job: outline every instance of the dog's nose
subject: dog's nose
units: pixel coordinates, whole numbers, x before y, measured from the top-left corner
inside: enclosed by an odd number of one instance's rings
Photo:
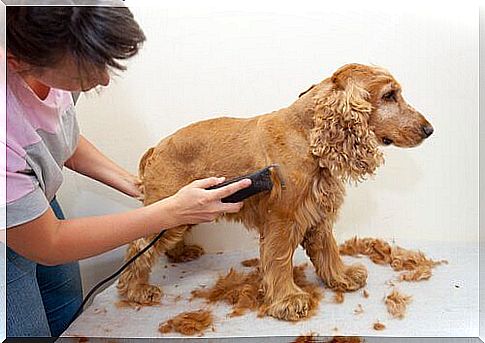
[[[426,138],[430,136],[431,136],[434,131],[433,127],[430,125],[427,125],[425,126],[422,127],[423,134],[424,132],[425,138]]]

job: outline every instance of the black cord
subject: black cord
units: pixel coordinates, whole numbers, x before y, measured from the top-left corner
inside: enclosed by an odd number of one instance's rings
[[[84,307],[88,301],[96,292],[100,287],[117,276],[139,257],[143,254],[155,244],[163,235],[166,231],[161,231],[150,243],[134,256],[125,263],[114,273],[100,282],[90,291],[81,304],[71,320],[70,325],[82,312]]]

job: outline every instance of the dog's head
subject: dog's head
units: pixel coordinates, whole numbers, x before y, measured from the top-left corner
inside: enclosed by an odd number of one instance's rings
[[[382,68],[357,64],[350,64],[339,68],[320,90],[316,90],[313,97],[316,105],[314,125],[311,135],[312,152],[320,159],[320,165],[340,174],[345,179],[362,180],[367,174],[373,174],[375,170],[383,161],[382,154],[379,150],[379,145],[393,145],[401,147],[413,147],[418,145],[433,133],[433,127],[421,114],[406,103],[401,94],[401,87],[388,71]]]
[[[350,87],[361,87],[364,98],[371,104],[372,108],[369,119],[369,127],[375,134],[380,144],[386,145],[393,144],[400,147],[413,147],[418,145],[433,133],[433,128],[429,122],[417,111],[408,104],[407,104],[402,95],[401,87],[388,71],[382,68],[355,64],[350,64],[344,66],[335,72],[332,77],[332,81],[338,89],[346,91]]]

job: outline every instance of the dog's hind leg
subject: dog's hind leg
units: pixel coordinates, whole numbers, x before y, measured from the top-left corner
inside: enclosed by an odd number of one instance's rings
[[[361,264],[356,264],[348,266],[344,264],[339,253],[339,249],[333,234],[331,224],[326,221],[317,227],[308,229],[302,242],[302,245],[306,251],[316,269],[317,275],[332,289],[345,292],[348,291],[354,291],[361,288],[366,284],[367,276],[367,269]]]
[[[190,245],[185,243],[184,239],[176,243],[175,247],[164,253],[168,258],[170,262],[174,263],[178,263],[191,261],[197,259],[205,253],[203,248],[197,245]]]
[[[310,295],[295,284],[293,277],[293,260],[294,251],[303,237],[291,222],[282,221],[272,218],[276,220],[269,219],[265,225],[261,235],[260,253],[261,259],[262,284],[264,295],[264,302],[263,306],[264,312],[272,316],[280,319],[294,321],[307,317],[309,313],[311,305],[311,300]]]
[[[163,294],[160,286],[149,284],[149,276],[153,265],[159,256],[165,251],[171,248],[181,241],[185,232],[190,226],[183,226],[168,230],[153,247],[140,256],[124,270],[119,279],[117,287],[120,295],[128,300],[128,301],[144,305],[151,305],[159,303]],[[131,243],[128,248],[125,260],[130,259],[138,253],[146,246],[150,243],[155,236],[139,239]]]

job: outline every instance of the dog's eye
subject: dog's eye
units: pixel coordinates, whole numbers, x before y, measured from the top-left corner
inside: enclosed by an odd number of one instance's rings
[[[396,91],[392,90],[386,93],[382,96],[382,99],[386,101],[396,101]]]
[[[383,144],[385,145],[389,145],[393,143],[394,142],[390,139],[385,137],[384,139],[383,137]]]

